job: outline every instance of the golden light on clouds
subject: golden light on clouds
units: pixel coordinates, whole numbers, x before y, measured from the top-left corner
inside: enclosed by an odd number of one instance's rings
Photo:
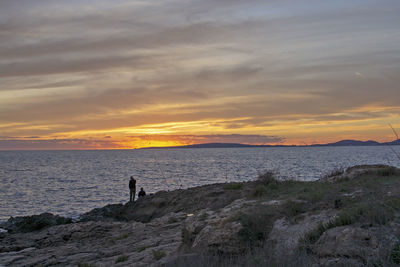
[[[400,3],[392,0],[361,2],[354,0],[339,3],[313,0],[287,1],[210,1],[169,1],[78,1],[56,2],[46,0],[32,1],[0,1],[0,149],[122,149],[152,146],[172,146],[211,142],[231,142],[253,144],[305,144],[333,142],[343,139],[390,141],[394,138],[388,123],[400,129],[400,61],[398,44],[400,40]]]

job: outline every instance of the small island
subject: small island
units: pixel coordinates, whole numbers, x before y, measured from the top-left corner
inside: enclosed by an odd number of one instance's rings
[[[170,191],[161,191],[132,203],[108,205],[81,215],[80,220],[76,221],[47,213],[33,216],[11,218],[0,227],[9,231],[0,233],[0,265],[9,266],[201,266],[375,266],[397,266],[400,262],[400,169],[384,165],[363,165],[336,171],[314,182],[305,182],[279,179],[275,173],[267,172],[259,175],[258,179],[249,182],[213,184],[193,188]]]

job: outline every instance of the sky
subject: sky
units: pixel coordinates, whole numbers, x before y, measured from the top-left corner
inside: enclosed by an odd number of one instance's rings
[[[154,146],[169,146],[215,142],[225,142],[255,144],[295,144],[299,145],[332,142],[344,139],[390,141],[396,139],[389,125],[400,130],[400,0],[338,0],[332,1],[310,0],[129,0],[79,0],[65,1],[43,0],[0,0],[0,150],[27,149],[124,149]]]

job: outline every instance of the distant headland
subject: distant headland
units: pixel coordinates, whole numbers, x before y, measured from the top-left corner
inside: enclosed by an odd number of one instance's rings
[[[341,146],[371,146],[394,145],[400,145],[400,139],[389,142],[379,142],[371,140],[366,141],[352,140],[343,140],[336,142],[323,144],[299,145],[256,145],[237,143],[207,143],[187,145],[180,146],[158,147],[146,147],[140,149],[156,149],[177,148],[181,149],[190,148],[235,148],[258,147],[321,147],[330,146],[334,147]]]

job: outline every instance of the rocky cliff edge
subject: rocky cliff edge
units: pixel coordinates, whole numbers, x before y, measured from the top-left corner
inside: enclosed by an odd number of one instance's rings
[[[49,214],[12,218],[0,227],[7,228],[9,232],[0,234],[0,265],[9,266],[201,266],[398,266],[400,262],[400,169],[383,165],[354,166],[344,171],[336,171],[316,182],[282,181],[269,171],[261,175],[254,182],[216,184],[168,192],[162,191],[132,203],[109,205],[83,214],[78,222]]]

